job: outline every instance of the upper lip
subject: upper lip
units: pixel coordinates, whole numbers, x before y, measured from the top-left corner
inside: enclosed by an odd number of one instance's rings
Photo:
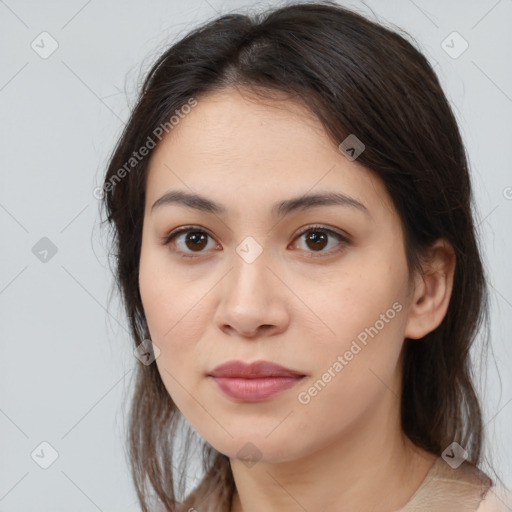
[[[262,360],[249,363],[237,360],[228,361],[214,368],[208,375],[215,377],[240,378],[244,378],[249,379],[269,377],[301,377],[305,375],[300,372],[292,370],[271,362]]]

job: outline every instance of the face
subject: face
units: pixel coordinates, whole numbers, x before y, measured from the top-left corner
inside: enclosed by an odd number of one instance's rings
[[[212,446],[233,459],[250,445],[264,461],[274,462],[298,459],[348,436],[379,413],[382,422],[399,393],[400,371],[399,359],[407,322],[409,281],[400,219],[381,180],[357,162],[348,159],[329,139],[318,120],[299,105],[286,101],[261,103],[228,89],[203,97],[156,148],[149,162],[139,279],[140,291],[151,339],[161,352],[155,363],[170,396],[193,428]],[[210,374],[219,364],[235,360],[250,362],[265,360],[295,371],[303,377],[264,379],[252,387],[243,379],[231,386],[248,392],[241,397],[228,395]],[[308,196],[331,194],[330,199],[307,201]],[[182,199],[193,194],[205,199]],[[173,196],[153,204],[170,192]]]

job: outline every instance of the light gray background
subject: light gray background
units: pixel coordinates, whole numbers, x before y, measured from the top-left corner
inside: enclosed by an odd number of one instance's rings
[[[119,301],[108,302],[111,280],[106,239],[99,227],[98,202],[92,194],[102,177],[109,154],[129,114],[141,77],[165,46],[201,22],[240,6],[255,9],[268,3],[212,0],[168,1],[45,1],[0,0],[0,65],[1,165],[0,211],[2,254],[0,273],[1,350],[0,365],[0,511],[95,511],[128,512],[138,510],[125,456],[122,437],[126,405],[135,363]],[[491,335],[495,358],[488,361],[488,382],[483,399],[493,464],[510,488],[512,481],[512,354],[510,336],[512,328],[512,244],[511,240],[512,200],[511,144],[512,86],[512,0],[450,1],[396,0],[349,3],[365,14],[402,27],[414,37],[433,64],[454,107],[470,156],[476,193],[478,222],[492,289]],[[42,237],[49,238],[58,250],[43,263],[32,250]],[[46,30],[59,45],[52,55],[44,59],[31,47],[32,41],[49,51],[51,40],[40,33]],[[39,444],[46,441],[58,452],[58,459],[46,470],[34,461],[50,462],[51,450]],[[464,42],[452,36],[441,46],[454,30],[470,45],[458,58],[452,58]]]

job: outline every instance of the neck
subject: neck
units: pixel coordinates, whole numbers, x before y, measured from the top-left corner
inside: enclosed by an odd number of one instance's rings
[[[395,403],[392,407],[384,400],[377,411],[372,410],[372,417],[364,417],[348,431],[343,431],[339,438],[300,458],[284,462],[271,464],[261,461],[249,468],[238,459],[230,459],[236,490],[230,512],[288,511],[321,510],[327,512],[351,511],[368,512],[377,510],[392,512],[404,506],[419,486],[438,457],[414,446],[401,432],[398,402],[395,395],[389,393],[388,400]]]

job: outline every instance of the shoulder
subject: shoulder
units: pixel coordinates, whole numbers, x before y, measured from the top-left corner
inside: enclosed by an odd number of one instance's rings
[[[476,512],[512,512],[512,493],[493,487],[489,489],[484,498],[481,502]]]

